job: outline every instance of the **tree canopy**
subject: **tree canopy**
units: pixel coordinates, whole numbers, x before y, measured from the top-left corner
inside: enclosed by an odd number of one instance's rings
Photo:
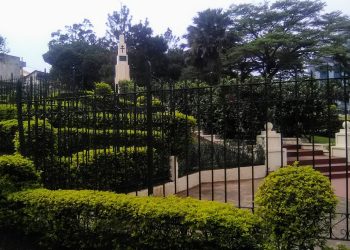
[[[280,0],[273,3],[266,2],[259,4],[248,4],[232,5],[227,11],[215,10],[208,10],[198,13],[198,17],[194,18],[194,25],[189,26],[187,35],[188,45],[191,50],[199,55],[200,63],[192,60],[190,65],[199,69],[199,73],[202,74],[203,65],[209,64],[213,57],[204,56],[207,51],[217,53],[215,65],[217,70],[221,70],[221,74],[238,77],[243,81],[252,75],[258,75],[266,79],[272,79],[279,73],[285,73],[303,70],[308,63],[321,59],[326,56],[345,64],[348,60],[349,47],[347,43],[350,24],[349,18],[340,12],[322,14],[324,9],[325,3],[313,0]],[[213,28],[199,21],[208,19]],[[206,42],[210,44],[211,48],[204,47]],[[200,35],[204,30],[207,34]],[[225,20],[220,23],[216,20]]]
[[[0,53],[4,53],[5,54],[9,52],[9,50],[6,43],[6,38],[1,35],[0,36]]]
[[[147,19],[134,24],[129,8],[124,6],[108,15],[106,35],[100,38],[97,37],[89,20],[66,27],[64,31],[59,30],[52,33],[52,39],[49,43],[49,50],[44,56],[45,61],[52,65],[52,74],[67,82],[73,79],[77,83],[88,86],[97,81],[104,81],[112,83],[114,78],[114,66],[119,35],[124,34],[127,42],[131,77],[138,85],[143,85],[146,80],[144,68],[147,60],[152,64],[152,76],[157,79],[176,80],[189,80],[198,79],[214,85],[219,83],[224,77],[234,77],[243,82],[253,76],[261,77],[269,81],[278,75],[287,77],[298,72],[303,72],[308,65],[320,65],[331,61],[345,70],[349,66],[350,52],[350,18],[340,12],[324,13],[325,3],[315,0],[279,0],[273,3],[265,2],[258,4],[246,4],[232,5],[228,10],[218,9],[208,9],[198,13],[188,27],[185,36],[187,44],[180,44],[180,38],[173,34],[170,28],[163,34],[155,36]],[[4,45],[4,40],[0,35],[0,52]]]

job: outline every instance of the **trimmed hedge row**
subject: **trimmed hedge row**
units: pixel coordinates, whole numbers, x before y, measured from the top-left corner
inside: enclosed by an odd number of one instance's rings
[[[70,165],[70,174],[75,184],[75,188],[84,189],[92,189],[113,191],[122,192],[129,192],[148,187],[147,186],[147,147],[132,147],[128,148],[122,147],[117,151],[112,148],[83,151],[73,155]],[[169,180],[169,158],[168,154],[158,154],[154,149],[153,160],[153,179],[155,184],[158,182]]]
[[[54,130],[51,125],[48,121],[40,120],[37,121],[31,120],[29,124],[27,121],[23,123],[24,140],[24,144],[22,147],[23,151],[19,153],[21,153],[25,156],[31,157],[37,154],[41,158],[46,157],[57,152],[57,136]],[[14,119],[10,120],[2,121],[0,123],[0,152],[5,153],[13,153],[16,151],[20,151],[20,147],[18,131],[18,121]]]
[[[17,107],[15,105],[1,104],[0,105],[0,121],[12,119],[15,119],[17,116]]]
[[[44,249],[260,249],[261,240],[258,233],[260,229],[260,222],[250,211],[233,208],[231,205],[208,201],[200,201],[189,198],[170,197],[166,198],[152,197],[140,197],[97,191],[75,191],[69,190],[51,191],[43,189],[35,189],[9,195],[7,202],[2,208],[4,212],[0,220],[0,229],[15,232],[21,232],[29,236]]]
[[[8,194],[10,193],[19,191],[23,189],[28,188],[38,187],[39,180],[39,173],[36,172],[33,162],[26,158],[18,154],[14,155],[4,155],[0,156],[0,200]]]

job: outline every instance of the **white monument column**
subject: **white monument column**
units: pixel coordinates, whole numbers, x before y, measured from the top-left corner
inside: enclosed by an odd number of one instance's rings
[[[273,130],[273,124],[269,122],[265,125],[265,131],[261,131],[261,134],[257,136],[256,140],[258,145],[261,145],[265,152],[265,164],[269,166],[269,171],[274,171],[281,167],[281,165],[286,167],[287,163],[287,153],[286,149],[282,147],[281,142],[281,134]],[[282,156],[283,158],[283,163],[282,160]],[[267,161],[268,158],[268,163]]]
[[[115,83],[116,89],[119,93],[119,89],[118,87],[119,81],[126,80],[130,80],[130,71],[128,62],[127,47],[125,42],[124,35],[120,35],[119,37],[119,41],[117,59],[117,63],[115,67],[115,74],[116,72],[115,79]]]
[[[348,156],[348,162],[350,162],[350,123],[348,120],[347,122],[343,122],[342,127],[343,127],[339,132],[335,134],[335,146],[332,146],[331,149],[331,156],[338,157],[346,157],[346,153]]]

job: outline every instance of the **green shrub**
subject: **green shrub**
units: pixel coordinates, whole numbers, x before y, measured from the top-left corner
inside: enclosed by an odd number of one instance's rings
[[[12,119],[16,119],[17,115],[17,109],[15,105],[0,104],[0,121],[2,121]]]
[[[239,148],[238,146],[238,142],[234,140],[226,140],[226,145],[215,143],[204,139],[200,139],[200,143],[198,143],[198,137],[193,138],[194,143],[187,146],[188,151],[186,155],[182,153],[178,159],[179,167],[179,175],[180,177],[186,174],[190,174],[197,171],[202,170],[218,169],[226,167],[228,168],[261,165],[265,164],[265,153],[263,148],[259,145],[255,146],[247,144],[243,142],[239,142]],[[185,145],[182,149],[186,150]]]
[[[132,147],[128,148],[122,147],[117,150],[115,148],[97,149],[86,151],[82,151],[72,156],[74,157],[70,160],[71,164],[71,178],[75,184],[75,188],[82,189],[92,189],[113,191],[122,192],[128,192],[133,191],[147,187],[147,152],[146,147]],[[154,184],[161,182],[168,181],[169,177],[169,158],[168,154],[159,154],[154,149],[153,166],[154,166],[153,175]]]
[[[109,86],[111,85],[103,82],[98,82],[100,83],[95,83],[95,89],[94,93],[98,96],[108,96],[112,94],[113,94],[113,90],[111,86]]]
[[[11,154],[15,152],[14,141],[15,135],[18,130],[18,124],[17,120],[13,119],[11,120],[0,121],[0,152],[2,153]]]
[[[250,211],[237,209],[228,204],[184,198],[172,197],[165,198],[153,197],[137,197],[126,195],[84,190],[80,191],[51,191],[43,189],[39,189],[10,194],[6,206],[7,216],[0,221],[0,227],[5,228],[9,231],[23,232],[40,244],[43,249],[259,249],[259,222]]]
[[[20,145],[19,131],[16,134],[14,140],[15,150],[23,155],[28,157],[34,160],[37,167],[39,167],[45,159],[57,153],[57,132],[55,128],[53,128],[49,122],[45,120],[32,120],[28,121],[24,121],[23,126],[24,138],[23,145]]]
[[[39,175],[35,170],[33,162],[25,158],[18,154],[13,155],[4,155],[0,156],[0,199],[10,193],[13,192],[19,191],[26,188],[37,187],[39,182]]]
[[[37,121],[33,120],[23,122],[24,144],[21,152],[20,145],[18,127],[18,121],[13,119],[0,122],[0,152],[7,153],[12,153],[15,151],[19,152],[23,155],[32,158],[36,157],[38,158],[48,157],[51,153],[55,154],[57,150],[57,133],[55,129],[51,125],[48,121],[40,120]]]
[[[72,128],[62,128],[61,131],[58,143],[59,155],[64,155],[68,156],[80,151],[88,149],[99,148],[108,148],[112,146],[134,146],[139,147],[146,146],[147,131],[133,130],[122,130],[124,129],[117,130],[109,129],[103,130],[80,128],[82,129]],[[161,133],[157,131],[153,131],[154,140],[154,144],[153,144],[155,148],[161,148],[164,144],[162,142]]]
[[[287,166],[276,171],[267,176],[257,193],[256,198],[257,209],[256,214],[261,217],[265,224],[266,236],[266,244],[267,248],[276,249],[313,249],[316,245],[321,247],[325,245],[326,240],[323,236],[329,230],[330,224],[330,218],[334,216],[337,201],[328,178],[310,167],[299,167],[295,164],[294,166]]]

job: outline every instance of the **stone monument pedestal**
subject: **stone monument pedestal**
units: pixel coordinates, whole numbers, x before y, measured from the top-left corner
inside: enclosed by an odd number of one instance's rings
[[[331,155],[335,157],[346,157],[347,154],[348,156],[348,162],[350,162],[350,123],[348,120],[347,122],[343,122],[342,127],[339,132],[335,134],[335,146],[332,146],[331,149]]]
[[[276,132],[276,131],[271,130],[273,129],[273,124],[269,122],[266,127],[266,124],[265,127],[265,131],[261,131],[261,134],[257,136],[256,140],[258,145],[262,146],[265,152],[265,165],[268,166],[268,171],[274,171],[283,166],[287,165],[287,152],[285,148],[282,148],[281,141],[281,134]],[[282,160],[283,157],[283,162]]]

